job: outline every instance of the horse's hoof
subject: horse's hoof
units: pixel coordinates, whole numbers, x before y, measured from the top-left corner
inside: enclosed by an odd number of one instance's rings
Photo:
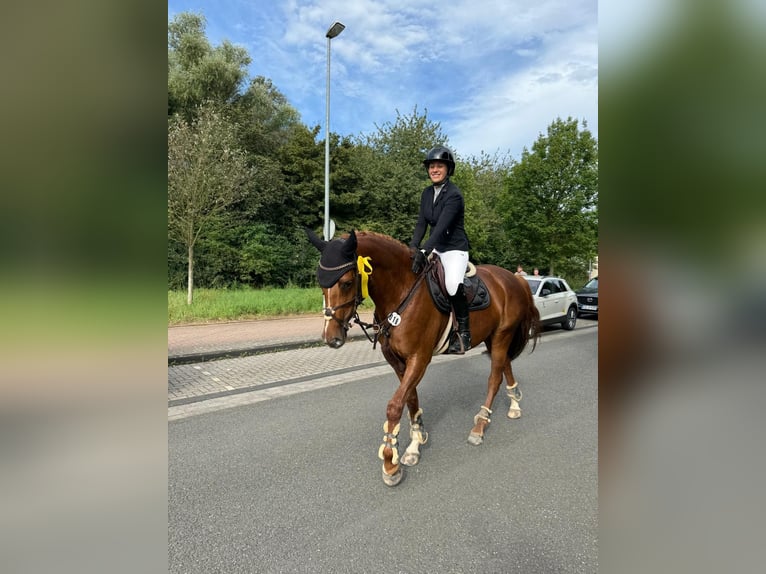
[[[413,466],[419,463],[419,453],[415,453],[405,452],[405,454],[401,457],[400,461],[402,465],[409,466]]]
[[[468,441],[469,443],[476,446],[481,445],[483,441],[483,436],[472,432],[469,434]]]
[[[403,472],[400,466],[396,472],[392,475],[387,474],[383,469],[382,474],[383,481],[386,485],[390,486],[394,486],[398,485],[401,481],[403,477]]]
[[[517,419],[521,417],[521,411],[522,410],[518,409],[510,408],[507,414],[508,418],[513,419]]]

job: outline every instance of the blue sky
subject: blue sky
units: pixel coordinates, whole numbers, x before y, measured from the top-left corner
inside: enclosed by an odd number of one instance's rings
[[[331,100],[330,131],[343,135],[371,134],[398,115],[410,115],[416,106],[420,114],[427,110],[429,120],[439,122],[458,158],[499,152],[520,159],[522,149],[531,145],[556,117],[586,120],[590,131],[598,137],[598,0],[457,0],[442,4],[417,0],[223,0],[168,0],[168,18],[185,11],[203,14],[207,21],[206,35],[214,46],[225,40],[244,47],[251,56],[250,77],[263,76],[271,79],[309,127],[321,124],[324,139],[327,50],[326,30],[337,20],[347,27],[331,44]]]

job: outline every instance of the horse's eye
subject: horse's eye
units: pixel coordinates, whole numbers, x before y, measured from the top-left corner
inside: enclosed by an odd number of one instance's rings
[[[343,283],[343,288],[346,289],[346,290],[351,288],[353,284],[353,281],[347,281]]]

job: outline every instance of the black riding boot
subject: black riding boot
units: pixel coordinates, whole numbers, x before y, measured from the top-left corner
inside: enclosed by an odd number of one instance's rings
[[[471,339],[469,327],[469,312],[463,284],[461,283],[458,287],[455,295],[449,297],[453,309],[455,314],[457,325],[457,332],[453,334],[450,345],[446,352],[448,354],[463,354],[471,348]]]

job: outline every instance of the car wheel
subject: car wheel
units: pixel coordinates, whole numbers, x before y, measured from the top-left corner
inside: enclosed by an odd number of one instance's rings
[[[575,307],[571,306],[568,310],[565,320],[561,324],[563,329],[568,330],[573,330],[576,324],[577,312]]]

